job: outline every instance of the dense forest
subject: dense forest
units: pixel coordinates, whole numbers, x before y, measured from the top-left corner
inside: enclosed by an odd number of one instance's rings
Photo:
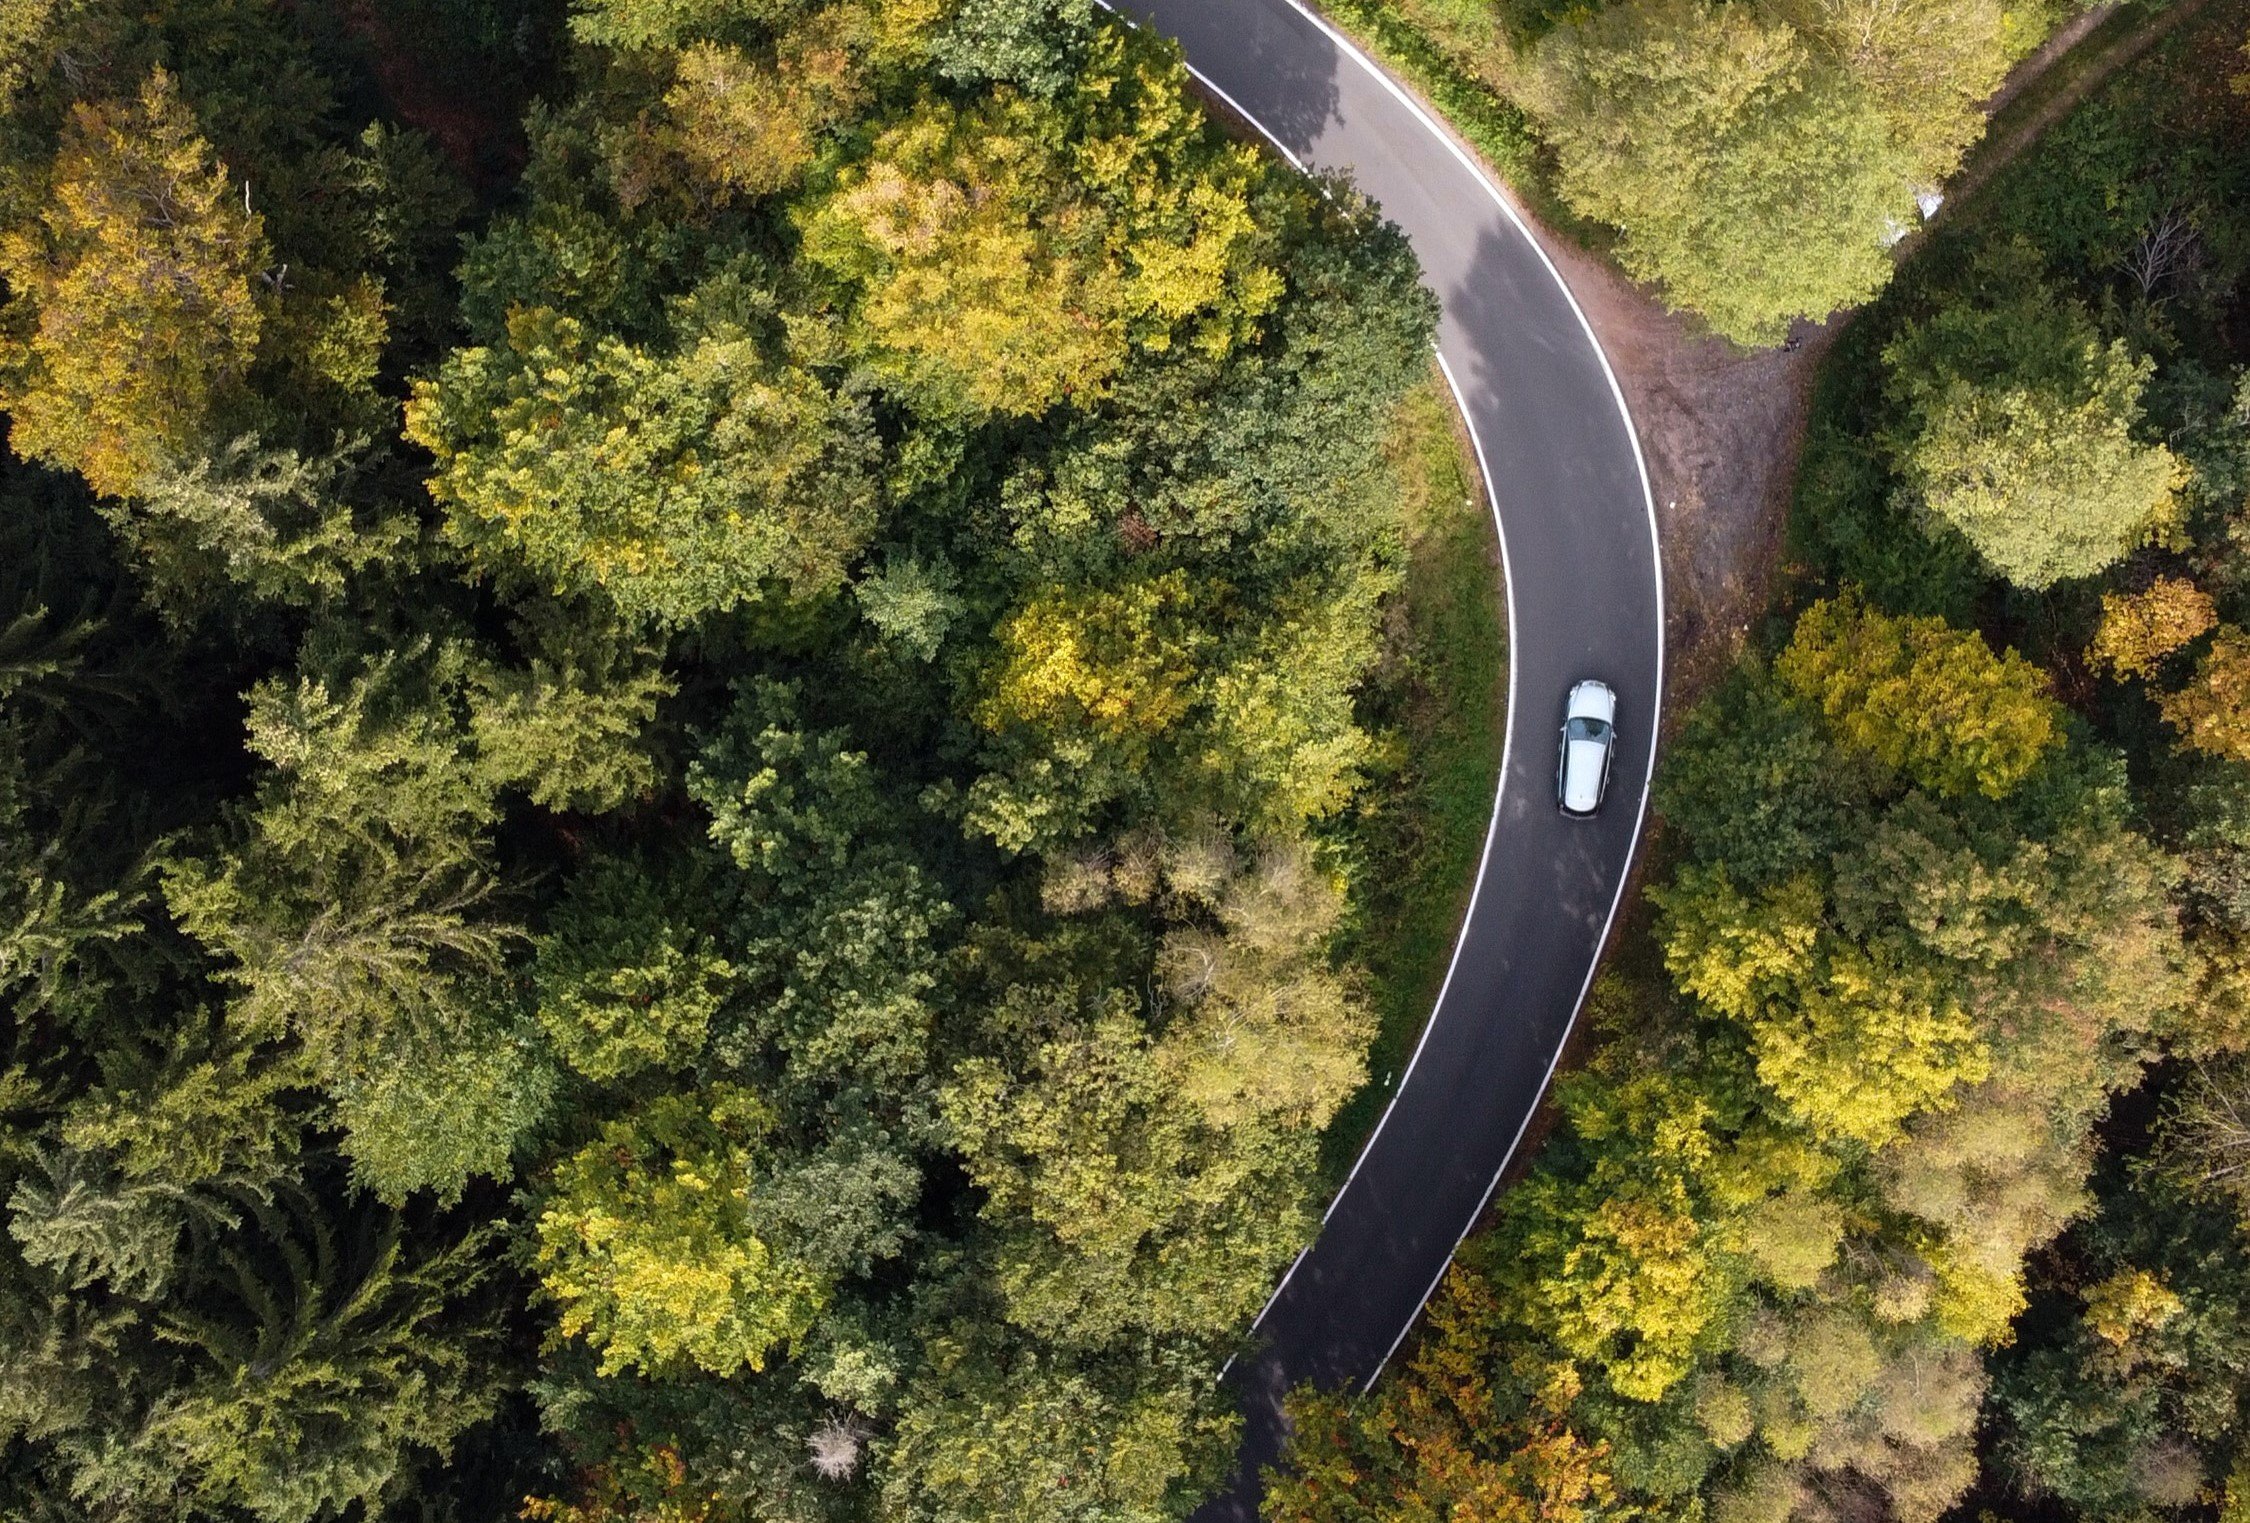
[[[1218,1373],[1316,1214],[1422,1014],[1489,806],[1499,668],[1488,541],[1426,358],[1436,313],[1403,240],[1342,183],[1307,181],[1209,124],[1169,46],[1063,0],[0,0],[0,1516],[13,1519],[662,1523],[1148,1523],[1183,1518],[1229,1466],[1238,1424]],[[2250,1513],[2250,4],[2209,0],[1896,263],[1887,250],[1982,130],[1981,100],[2066,14],[1986,0],[1337,0],[1558,223],[1739,342],[1871,297],[1823,365],[1774,611],[1667,743],[1643,904],[1589,1005],[1594,1041],[1554,1094],[1552,1129],[1372,1397],[1299,1396],[1272,1522],[2241,1523]]]
[[[2111,1523],[2250,1518],[2250,633],[2250,8],[2204,6],[1941,227],[1829,356],[1816,400],[1779,603],[1736,669],[1685,717],[1660,769],[1649,905],[1593,998],[1594,1055],[1558,1085],[1556,1133],[1451,1276],[1403,1368],[1368,1401],[1300,1400],[1296,1445],[1268,1515],[1292,1523],[1476,1519]]]
[[[1354,958],[1364,779],[1402,775],[1381,677],[1416,528],[1394,478],[1393,418],[1414,394],[1423,455],[1453,448],[1422,392],[1434,312],[1403,241],[1343,187],[1310,184],[1209,127],[1171,50],[1068,0],[7,0],[0,4],[0,399],[11,449],[0,482],[0,1510],[19,1519],[1096,1520],[1178,1518],[1229,1462],[1234,1421],[1215,1374],[1318,1211],[1323,1127],[1361,1084],[1378,1001]]]

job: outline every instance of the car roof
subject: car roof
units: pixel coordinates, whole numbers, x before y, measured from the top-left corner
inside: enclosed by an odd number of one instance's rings
[[[1597,680],[1589,679],[1578,683],[1569,692],[1565,718],[1593,718],[1613,725],[1617,706],[1614,692],[1605,684]]]
[[[1566,742],[1562,784],[1562,801],[1565,807],[1577,813],[1590,812],[1601,800],[1606,744],[1592,741]]]

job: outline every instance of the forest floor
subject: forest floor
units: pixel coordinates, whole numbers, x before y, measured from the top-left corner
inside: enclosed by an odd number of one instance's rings
[[[321,7],[353,46],[354,58],[395,120],[427,136],[472,189],[489,198],[512,186],[528,158],[523,122],[532,89],[525,75],[527,62],[515,48],[502,48],[496,56],[490,39],[459,36],[451,14],[423,0],[321,0]]]

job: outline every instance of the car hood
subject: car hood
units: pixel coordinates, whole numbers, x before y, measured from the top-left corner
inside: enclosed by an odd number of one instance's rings
[[[1566,718],[1594,718],[1613,725],[1616,715],[1616,699],[1613,691],[1598,683],[1582,683],[1570,692],[1566,706]]]

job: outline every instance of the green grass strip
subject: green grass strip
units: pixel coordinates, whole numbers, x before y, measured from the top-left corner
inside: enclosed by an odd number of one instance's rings
[[[1388,1100],[1433,1007],[1475,879],[1491,812],[1506,723],[1507,631],[1495,528],[1447,391],[1436,379],[1407,397],[1386,450],[1406,532],[1404,574],[1387,657],[1371,686],[1367,706],[1389,742],[1396,768],[1374,778],[1353,833],[1358,895],[1347,954],[1368,971],[1380,1026],[1370,1057],[1370,1084],[1336,1117],[1324,1141],[1324,1157],[1333,1182],[1339,1182]]]

